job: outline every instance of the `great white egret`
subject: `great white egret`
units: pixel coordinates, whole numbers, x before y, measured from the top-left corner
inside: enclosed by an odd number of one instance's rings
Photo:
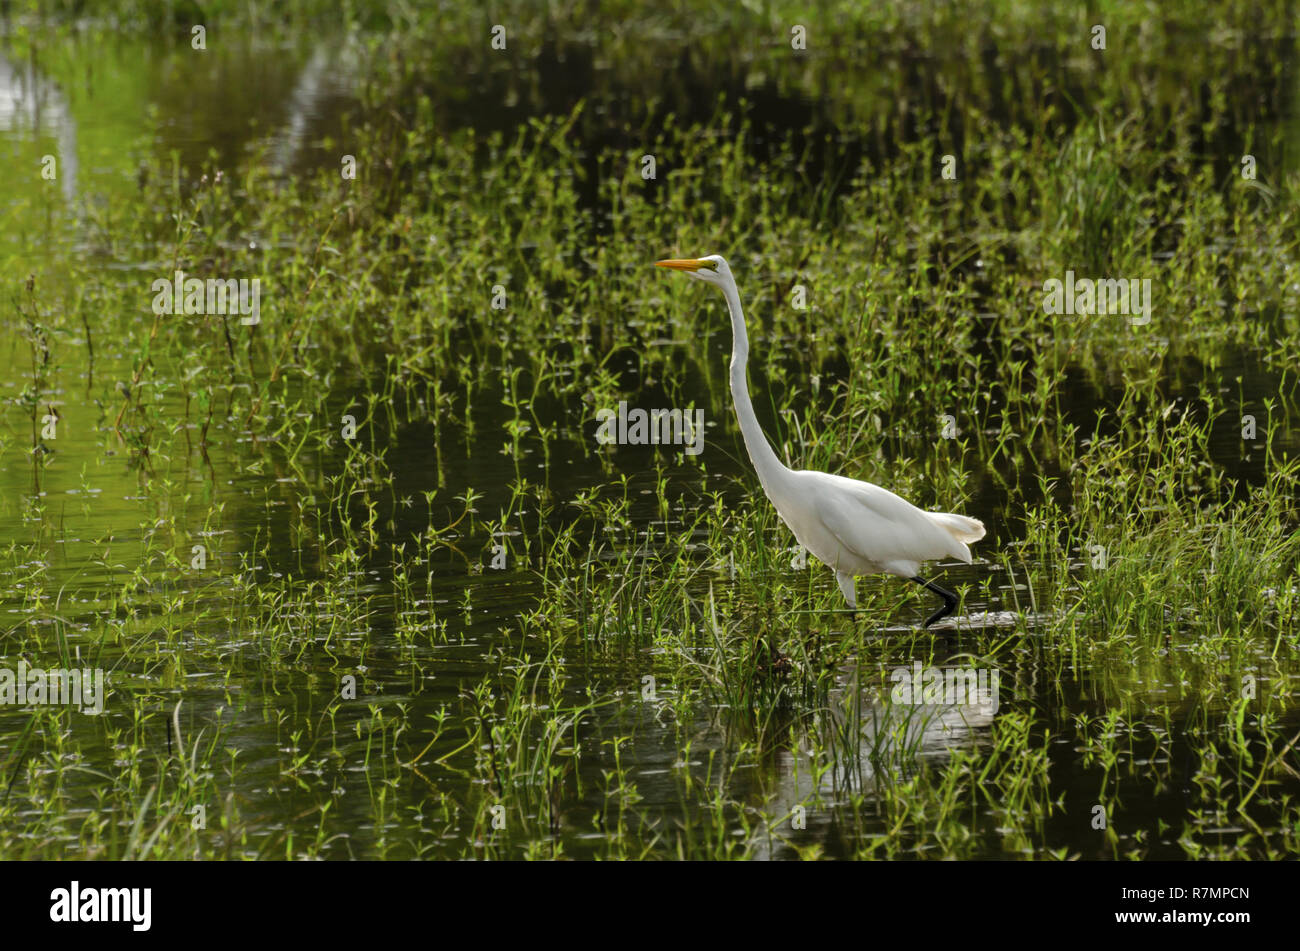
[[[717,254],[695,259],[675,259],[656,262],[657,266],[677,270],[721,289],[731,317],[733,339],[730,386],[743,440],[764,492],[801,545],[836,572],[837,582],[850,608],[856,611],[855,576],[885,572],[920,584],[943,598],[945,604],[926,620],[926,627],[951,613],[959,602],[955,594],[918,576],[920,562],[949,556],[971,564],[969,545],[986,535],[982,522],[962,515],[922,511],[888,490],[866,482],[817,471],[789,469],[782,464],[760,430],[750,399],[746,371],[749,348],[745,320],[736,283],[726,260]]]

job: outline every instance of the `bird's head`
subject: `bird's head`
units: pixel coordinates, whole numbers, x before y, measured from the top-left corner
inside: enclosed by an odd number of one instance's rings
[[[656,266],[684,272],[689,276],[720,287],[732,277],[727,261],[722,256],[715,254],[696,259],[675,259],[656,261]]]

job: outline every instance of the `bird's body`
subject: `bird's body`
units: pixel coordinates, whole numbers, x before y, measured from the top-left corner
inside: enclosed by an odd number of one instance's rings
[[[981,539],[986,531],[980,521],[957,514],[925,512],[893,493],[871,483],[813,470],[792,470],[781,463],[763,435],[753,411],[746,378],[748,351],[747,331],[736,284],[725,259],[713,254],[705,258],[662,261],[658,265],[680,270],[719,287],[727,301],[734,333],[730,383],[738,421],[746,447],[765,493],[803,548],[836,571],[837,581],[850,607],[856,609],[855,576],[884,572],[918,582],[943,597],[946,605],[926,622],[927,626],[955,609],[957,596],[917,577],[921,562],[950,557],[969,564],[972,558],[967,544]]]
[[[871,483],[816,471],[789,471],[790,495],[768,496],[801,545],[821,561],[834,569],[850,607],[856,607],[852,578],[862,575],[886,573],[909,579],[918,574],[921,562],[950,557],[969,564],[972,558],[966,542],[983,536],[982,524],[962,516],[922,511],[893,493]]]

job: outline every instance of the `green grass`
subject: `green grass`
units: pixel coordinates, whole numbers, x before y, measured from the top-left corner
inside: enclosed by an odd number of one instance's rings
[[[95,719],[58,707],[0,708],[0,855],[9,858],[745,858],[1273,858],[1297,853],[1300,430],[1293,362],[1300,344],[1293,6],[1109,6],[1077,23],[1037,5],[820,5],[795,17],[779,4],[658,10],[613,1],[504,8],[511,46],[491,51],[488,18],[451,6],[396,15],[355,3],[356,101],[314,158],[288,176],[271,175],[265,138],[197,165],[166,149],[167,114],[121,128],[73,214],[44,183],[11,182],[15,239],[0,257],[6,342],[0,350],[1,665],[103,666],[109,677],[108,713]],[[725,379],[730,338],[721,298],[651,267],[657,257],[713,252],[729,257],[749,312],[753,398],[765,430],[788,463],[870,479],[925,507],[968,512],[989,524],[976,565],[932,569],[965,598],[956,629],[919,630],[929,596],[891,577],[860,580],[861,621],[850,620],[828,568],[792,565],[794,540],[762,495],[738,438]],[[72,4],[44,19],[22,13],[5,52],[58,78],[79,121],[95,127],[82,46],[99,36]],[[148,282],[174,270],[263,280],[262,323],[152,315]],[[913,664],[999,669],[1001,708],[985,718],[890,702],[890,671]],[[706,452],[598,445],[595,412],[618,404],[704,409]],[[1080,276],[1150,278],[1153,321],[1044,314],[1043,283],[1072,269]],[[258,11],[218,3],[206,8],[216,45],[259,28],[296,36],[323,9],[291,3]],[[152,55],[182,76],[191,65],[176,5],[118,3],[119,14],[154,30]],[[592,73],[584,94],[557,89],[548,63],[557,50]],[[131,67],[109,57],[102,81],[132,102],[147,95]],[[810,55],[791,55],[787,23],[809,25]],[[1087,47],[1093,20],[1108,25],[1108,53]],[[340,155],[359,157],[356,181],[339,176]],[[1245,152],[1259,156],[1259,179],[1240,177]],[[957,155],[958,180],[940,178],[942,155]]]

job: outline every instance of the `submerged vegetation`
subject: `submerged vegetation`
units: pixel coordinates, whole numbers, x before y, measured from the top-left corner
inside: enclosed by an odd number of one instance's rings
[[[1036,3],[902,4],[739,5],[509,4],[492,13],[351,3],[340,24],[314,4],[208,4],[206,50],[195,51],[181,5],[121,1],[116,32],[71,2],[9,20],[0,55],[46,79],[64,118],[0,128],[19,169],[2,184],[0,375],[0,669],[103,669],[108,687],[102,716],[54,704],[0,704],[0,856],[7,858],[740,858],[1275,858],[1300,852],[1300,411],[1300,111],[1295,3],[1117,5],[1074,19]],[[927,508],[966,512],[989,525],[973,566],[930,566],[964,597],[953,621],[920,631],[929,596],[889,578],[861,579],[855,621],[825,567],[804,557],[761,493],[739,440],[725,379],[730,332],[721,300],[654,271],[656,257],[724,253],[747,296],[755,409],[787,463],[869,479]],[[704,411],[705,447],[602,444],[597,413],[620,405]],[[259,315],[154,313],[152,282],[174,275],[261,281]],[[1149,322],[1116,313],[1049,313],[1044,286],[1069,272],[1091,280],[1150,280]],[[997,670],[1001,694],[992,705],[894,699],[897,670]]]

